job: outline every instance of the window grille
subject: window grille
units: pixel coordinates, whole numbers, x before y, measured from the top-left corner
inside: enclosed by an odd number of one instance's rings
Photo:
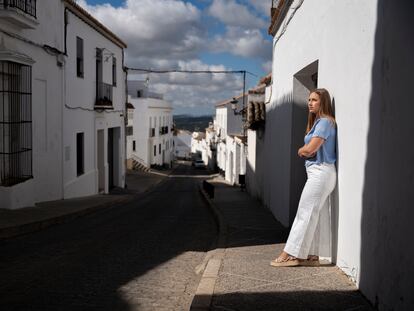
[[[0,136],[2,140],[0,142],[0,186],[11,186],[17,184],[33,177],[32,174],[32,99],[31,66],[24,65],[7,61],[0,61]]]
[[[0,6],[1,6],[6,9],[10,7],[10,8],[14,8],[19,10],[35,18],[36,18],[36,0],[0,0]]]
[[[117,84],[117,70],[116,59],[117,58],[113,57],[112,72],[112,81],[113,86],[116,86]]]
[[[79,37],[76,37],[76,54],[77,52],[76,65],[77,77],[79,77],[83,78],[84,76],[84,54],[83,43],[83,39]]]

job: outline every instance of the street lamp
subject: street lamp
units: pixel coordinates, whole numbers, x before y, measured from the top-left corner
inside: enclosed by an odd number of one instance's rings
[[[245,110],[244,106],[241,110],[237,111],[237,107],[238,101],[234,96],[233,98],[230,102],[231,104],[231,108],[233,111],[234,115],[240,115],[244,116]],[[243,100],[244,102],[244,98],[243,96]]]

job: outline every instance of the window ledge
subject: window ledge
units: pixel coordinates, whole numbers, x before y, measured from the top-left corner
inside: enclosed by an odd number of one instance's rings
[[[3,22],[3,21],[18,27],[18,28],[23,29],[34,29],[39,23],[35,18],[31,16],[21,12],[18,10],[14,8],[9,8],[7,9],[0,9],[0,21]]]
[[[96,110],[112,110],[115,108],[111,105],[95,105],[94,108]]]
[[[0,60],[3,61],[7,61],[14,62],[30,66],[34,64],[35,62],[31,57],[25,54],[7,49],[4,44],[4,40],[2,40],[0,44]]]

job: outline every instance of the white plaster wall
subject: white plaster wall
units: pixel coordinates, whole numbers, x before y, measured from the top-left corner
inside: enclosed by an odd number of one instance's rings
[[[376,2],[346,1],[334,2],[323,0],[305,1],[291,21],[286,31],[275,46],[273,54],[273,100],[267,109],[266,132],[266,163],[273,163],[265,177],[265,202],[270,208],[278,220],[287,225],[289,221],[288,214],[289,174],[289,154],[286,153],[289,146],[290,135],[282,137],[277,133],[284,133],[284,127],[289,127],[289,122],[282,122],[289,119],[291,112],[290,108],[294,74],[312,62],[319,60],[318,86],[327,88],[334,100],[338,127],[338,184],[335,193],[335,211],[337,219],[337,250],[336,258],[338,266],[358,282],[359,277],[362,198],[364,169],[366,154],[366,143],[369,120],[368,110],[371,91],[371,82],[370,75],[373,61],[376,18]]]
[[[226,117],[227,117],[226,126],[226,133],[229,134],[241,134],[243,133],[242,124],[242,115],[240,114],[235,115],[231,108],[231,104],[227,104],[226,107],[227,112]],[[243,105],[243,97],[239,99],[238,98],[237,109],[235,110],[239,111],[242,109]],[[247,106],[247,96],[245,99],[245,103]]]
[[[131,98],[130,101],[135,108],[133,114],[134,112],[133,123],[133,135],[131,138],[131,145],[129,148],[134,155],[143,160],[144,164],[148,167],[150,165],[149,148],[148,140],[150,139],[149,136],[150,132],[149,119],[148,101],[144,98]],[[136,146],[136,150],[132,152],[132,142],[134,139]]]
[[[126,136],[127,143],[126,144],[126,159],[131,159],[132,153],[132,149],[133,145],[132,142],[134,138],[132,134],[131,136]],[[136,109],[127,109],[128,113],[128,121],[127,125],[133,127],[134,114],[134,110]],[[131,100],[129,97],[128,102],[131,102]],[[134,132],[134,127],[133,130]]]
[[[171,130],[173,124],[172,119],[173,109],[171,103],[164,100],[159,99],[149,98],[149,115],[156,118],[155,137],[150,139],[150,145],[154,146],[155,144],[157,147],[157,153],[154,158],[152,146],[150,149],[151,159],[151,164],[155,164],[160,165],[166,164],[170,165],[170,163],[173,159],[173,134]],[[160,134],[159,129],[163,126],[168,126],[169,130],[167,134]],[[163,163],[162,155],[164,151],[165,157]],[[159,144],[161,144],[161,154],[159,151]]]
[[[218,136],[219,134],[219,142],[217,148],[217,163],[218,167],[222,170],[226,170],[227,157],[226,150],[226,144],[225,139],[227,135],[227,115],[228,111],[227,107],[217,107],[216,110],[216,115],[215,130]]]
[[[147,86],[141,81],[128,81],[128,90],[130,97],[130,101],[135,108],[134,112],[133,127],[133,136],[129,143],[131,146],[127,148],[132,149],[132,140],[136,140],[136,151],[132,151],[146,166],[167,164],[170,165],[174,157],[173,150],[173,134],[171,130],[173,124],[172,119],[173,108],[170,102],[158,98],[144,97],[136,98],[138,89],[143,91],[142,96],[149,94]],[[168,126],[169,130],[167,134],[160,134],[160,127]],[[150,128],[155,128],[155,136],[150,138]],[[156,145],[156,152],[155,157],[153,149]],[[162,157],[164,151],[164,163]],[[159,148],[161,143],[161,153]],[[160,98],[162,95],[157,94]]]
[[[178,157],[186,158],[190,158],[191,154],[191,143],[192,135],[188,133],[182,132],[173,137],[175,148],[175,156]]]
[[[125,90],[125,75],[122,69],[122,49],[104,37],[73,14],[69,12],[69,22],[67,30],[67,42],[68,56],[66,65],[65,80],[66,87],[64,91],[65,97],[64,122],[64,197],[69,198],[90,195],[98,193],[97,135],[97,130],[104,129],[105,153],[104,157],[105,169],[105,192],[108,192],[108,163],[107,152],[108,128],[120,128],[120,141],[115,143],[119,150],[115,153],[117,157],[114,161],[117,165],[114,178],[115,186],[124,187],[125,179],[125,133],[124,122],[126,97]],[[113,109],[99,112],[94,110],[96,95],[96,48],[104,48],[103,67],[103,81],[112,85],[112,75],[108,68],[112,68],[112,57],[107,57],[111,52],[117,60],[117,85],[113,87]],[[76,136],[77,132],[84,132],[84,161],[84,174],[76,177]],[[77,77],[76,70],[76,36],[83,38],[84,56],[84,78]]]
[[[15,209],[28,206],[32,206],[37,202],[61,199],[63,197],[62,180],[62,79],[63,70],[56,63],[56,57],[48,54],[42,49],[0,33],[0,41],[4,40],[5,48],[22,53],[32,58],[35,62],[32,66],[32,126],[33,152],[32,156],[33,170],[33,179],[24,182],[10,187],[0,187],[0,208]],[[13,26],[0,22],[0,29],[10,33],[15,33],[25,38],[42,45],[47,44],[63,51],[63,14],[61,1],[46,0],[37,2],[37,20],[39,24],[32,30],[18,30]]]

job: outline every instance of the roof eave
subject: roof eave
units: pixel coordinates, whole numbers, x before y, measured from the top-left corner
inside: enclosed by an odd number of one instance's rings
[[[97,31],[109,40],[118,46],[123,49],[127,48],[127,44],[123,41],[105,26],[84,9],[80,6],[73,0],[63,0],[65,4],[65,7],[69,9],[73,13],[86,23]]]
[[[275,8],[272,9],[271,23],[268,30],[268,34],[275,36],[281,25],[283,20],[285,18],[289,8],[293,2],[293,0],[280,0]]]

